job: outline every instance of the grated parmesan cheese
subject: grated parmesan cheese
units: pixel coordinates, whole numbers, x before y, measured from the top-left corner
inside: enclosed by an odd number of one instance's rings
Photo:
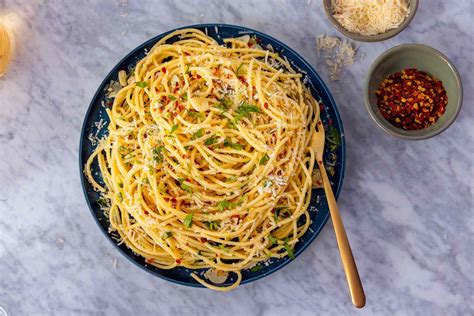
[[[408,1],[404,0],[332,0],[331,3],[334,17],[343,27],[349,31],[363,35],[368,36],[384,33],[391,29],[397,28],[403,22],[410,12]]]
[[[319,35],[317,38],[317,43],[316,48],[320,56],[322,51],[326,64],[329,68],[329,73],[330,79],[334,81],[339,79],[342,71],[345,66],[351,65],[354,63],[357,50],[357,48],[353,46],[346,40],[342,41],[336,37],[332,37],[324,35]]]

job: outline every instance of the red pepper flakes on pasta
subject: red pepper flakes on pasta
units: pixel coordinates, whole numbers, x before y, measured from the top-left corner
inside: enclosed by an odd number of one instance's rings
[[[446,92],[442,82],[423,72],[416,69],[406,69],[402,71],[392,74],[383,81],[376,92],[377,104],[380,111],[386,120],[396,127],[406,130],[417,130],[425,128],[433,124],[445,113],[448,100]]]

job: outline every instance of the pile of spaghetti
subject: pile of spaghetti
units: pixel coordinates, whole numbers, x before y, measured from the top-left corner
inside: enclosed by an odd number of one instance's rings
[[[170,269],[180,266],[192,269],[209,268],[206,274],[191,273],[194,279],[207,287],[218,290],[230,290],[242,280],[241,271],[271,258],[293,257],[294,246],[310,225],[308,206],[310,201],[314,154],[309,144],[319,113],[319,105],[302,82],[302,75],[294,71],[289,63],[276,53],[261,48],[256,39],[248,36],[224,40],[227,45],[221,46],[213,39],[196,29],[182,29],[162,38],[138,64],[128,79],[121,73],[120,81],[123,86],[115,95],[112,107],[106,110],[110,119],[107,136],[102,139],[84,168],[90,182],[108,204],[107,211],[111,227],[128,247],[145,258],[147,263],[162,269]],[[94,178],[93,161],[97,161],[103,182]],[[226,281],[229,272],[237,275],[233,282],[224,287],[216,285]]]

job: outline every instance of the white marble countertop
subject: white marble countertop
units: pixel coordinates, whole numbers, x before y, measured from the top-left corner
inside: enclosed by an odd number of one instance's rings
[[[342,89],[339,83],[330,82],[323,61],[315,52],[315,37],[320,34],[338,35],[325,17],[320,0],[305,1],[171,1],[100,1],[0,0],[0,16],[8,13],[17,39],[17,49],[10,70],[0,83],[0,306],[9,315],[100,315],[104,314],[137,315],[202,315],[221,314],[260,315],[466,315],[474,313],[473,200],[473,61],[473,5],[471,1],[421,1],[416,17],[408,28],[396,37],[381,43],[359,43],[365,57],[349,68]],[[296,49],[314,66],[332,90],[343,120],[347,142],[347,171],[339,204],[367,294],[367,306],[361,311],[351,306],[331,223],[327,226],[305,253],[279,272],[229,293],[220,293],[175,285],[154,277],[134,266],[118,253],[97,228],[84,200],[78,170],[78,147],[81,124],[88,105],[102,79],[125,54],[149,38],[172,28],[202,22],[217,22],[243,25],[268,33]],[[454,125],[444,133],[430,140],[415,142],[403,141],[384,134],[371,120],[364,107],[362,89],[368,67],[377,56],[390,47],[407,42],[425,43],[444,52],[460,70],[465,88],[463,109]]]

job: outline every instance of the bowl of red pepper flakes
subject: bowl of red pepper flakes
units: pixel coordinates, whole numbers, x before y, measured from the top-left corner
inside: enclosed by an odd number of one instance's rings
[[[463,91],[460,76],[453,64],[444,54],[428,46],[417,44],[404,44],[390,49],[376,59],[370,70],[366,81],[365,92],[365,104],[370,115],[377,125],[389,134],[411,140],[426,139],[437,135],[448,128],[455,120],[461,108]]]

